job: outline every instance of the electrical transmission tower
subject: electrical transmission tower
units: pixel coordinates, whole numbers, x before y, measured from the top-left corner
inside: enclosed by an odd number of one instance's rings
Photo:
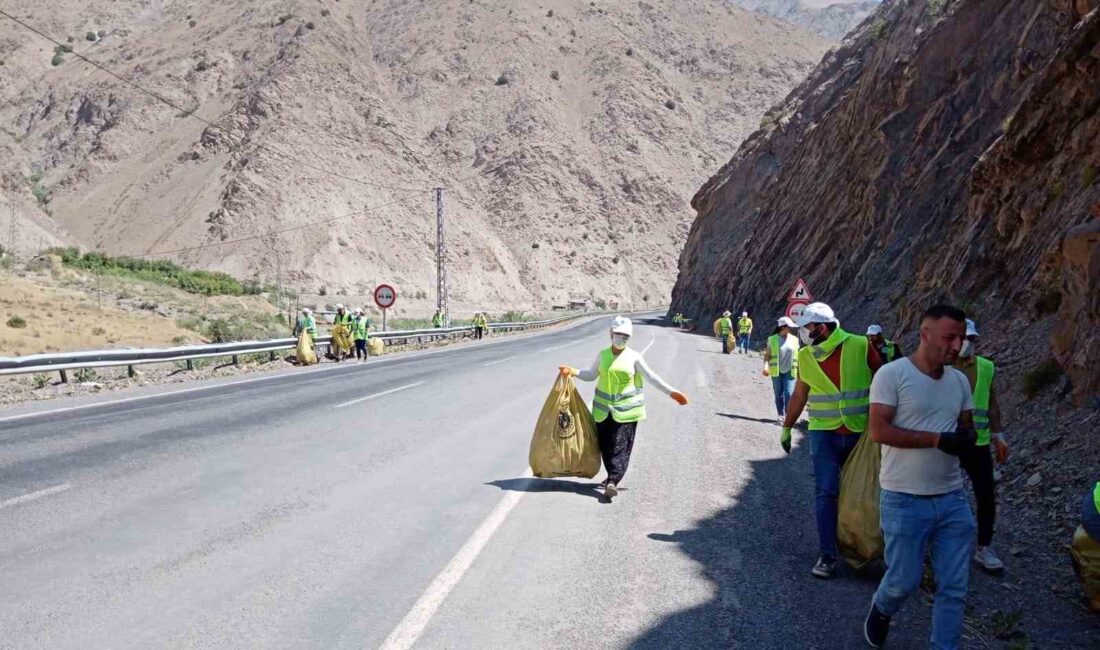
[[[447,258],[447,252],[445,240],[445,227],[443,201],[443,188],[437,186],[435,190],[437,225],[437,244],[436,248],[437,266],[437,308],[444,318],[444,327],[450,327],[451,321],[448,306],[448,296],[446,266]]]

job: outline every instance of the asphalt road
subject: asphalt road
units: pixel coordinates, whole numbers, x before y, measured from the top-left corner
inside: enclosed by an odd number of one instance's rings
[[[541,648],[849,648],[863,645],[860,627],[876,578],[847,574],[829,583],[808,575],[816,553],[808,450],[801,442],[789,458],[779,448],[770,386],[759,375],[759,359],[721,355],[716,340],[639,322],[632,343],[658,372],[693,400],[684,408],[650,389],[649,419],[640,426],[632,467],[614,504],[601,501],[592,481],[527,479],[527,454],[532,428],[561,362],[585,368],[607,341],[607,318],[562,330],[371,362],[234,381],[35,406],[46,411],[0,411],[0,648],[296,647]],[[924,648],[930,610],[916,598],[898,618],[891,648]],[[588,399],[593,385],[580,384]]]

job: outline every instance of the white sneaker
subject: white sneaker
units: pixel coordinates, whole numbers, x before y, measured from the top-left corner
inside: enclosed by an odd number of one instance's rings
[[[610,482],[604,488],[605,495],[609,500],[617,496],[618,496],[618,490],[616,484]]]
[[[1004,565],[991,546],[982,547],[978,546],[974,556],[974,561],[984,570],[990,573],[997,574],[1004,572]]]

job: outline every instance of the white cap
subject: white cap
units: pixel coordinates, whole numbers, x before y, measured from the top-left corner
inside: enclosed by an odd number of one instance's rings
[[[806,306],[798,320],[797,325],[802,328],[812,323],[838,323],[833,311],[826,303],[816,302]]]
[[[355,311],[356,314],[362,314],[364,313],[362,308],[356,308]]]
[[[731,312],[727,310],[722,313],[723,317],[727,317],[731,316]]]
[[[613,321],[610,332],[614,334],[622,334],[628,336],[632,336],[633,332],[633,325],[630,319],[622,316],[618,316]]]
[[[307,307],[305,307],[302,309],[302,313],[307,314],[308,314],[312,313],[311,309]]]
[[[344,305],[342,304],[337,304],[336,307],[337,310],[345,308],[344,307]]]
[[[975,321],[970,319],[966,319],[966,337],[975,336],[980,336],[978,332],[977,327]]]
[[[877,325],[872,325],[867,328],[866,335],[868,336],[877,335],[881,335],[883,330],[882,330],[881,326]]]
[[[777,327],[784,327],[794,328],[795,326],[794,322],[788,317],[785,316],[778,319],[777,323]]]
[[[742,317],[746,317],[748,316],[748,312],[747,311],[743,311],[741,315]]]

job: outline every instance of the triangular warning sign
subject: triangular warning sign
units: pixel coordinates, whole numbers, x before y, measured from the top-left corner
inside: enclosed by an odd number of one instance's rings
[[[799,277],[794,288],[788,296],[788,301],[804,301],[809,302],[813,301],[813,297],[809,290],[805,281]]]

